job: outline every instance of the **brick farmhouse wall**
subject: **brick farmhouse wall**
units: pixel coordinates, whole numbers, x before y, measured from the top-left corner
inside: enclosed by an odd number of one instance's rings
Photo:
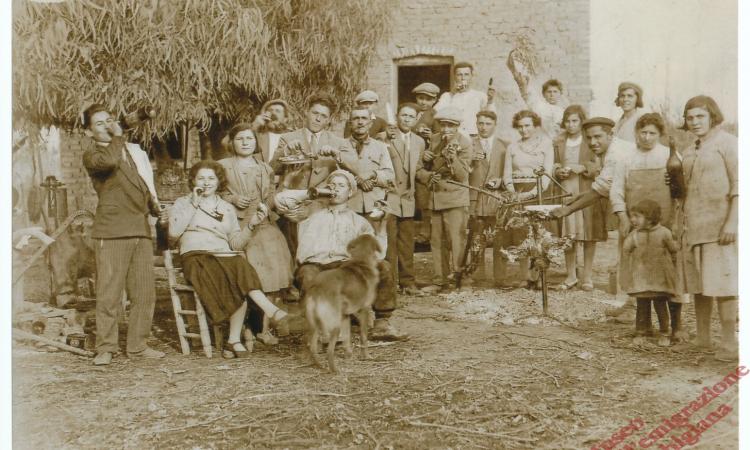
[[[484,90],[491,76],[498,94],[496,100],[501,124],[509,126],[510,115],[524,107],[515,82],[506,66],[506,59],[514,44],[514,36],[521,32],[531,37],[538,54],[540,65],[540,79],[555,78],[561,80],[571,102],[587,105],[591,98],[589,66],[590,58],[589,31],[589,0],[412,0],[398,2],[390,35],[386,35],[370,64],[368,86],[381,96],[381,109],[387,100],[393,104],[397,102],[396,81],[397,66],[402,57],[417,55],[452,57],[454,62],[467,61],[475,65],[474,89]]]

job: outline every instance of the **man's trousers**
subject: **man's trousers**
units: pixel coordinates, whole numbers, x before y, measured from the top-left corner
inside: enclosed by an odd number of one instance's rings
[[[104,239],[95,240],[95,256],[97,272],[96,287],[96,331],[96,353],[119,351],[118,338],[118,316],[121,309],[122,293],[124,289],[131,303],[128,327],[127,352],[133,353],[143,351],[146,347],[146,341],[150,333],[155,304],[153,250],[152,239],[140,237],[136,238]]]

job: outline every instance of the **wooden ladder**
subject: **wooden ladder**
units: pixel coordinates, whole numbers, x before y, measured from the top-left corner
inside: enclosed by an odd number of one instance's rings
[[[190,339],[200,338],[206,357],[211,358],[212,352],[211,337],[209,331],[207,316],[199,298],[193,287],[186,283],[179,283],[177,278],[184,279],[181,268],[176,268],[173,261],[172,250],[168,249],[163,251],[164,265],[167,273],[170,295],[172,302],[178,334],[183,355],[190,355]],[[221,352],[223,340],[221,325],[214,324],[213,328],[217,351]],[[195,316],[198,324],[199,333],[189,332],[185,322],[185,316]],[[183,308],[182,302],[184,296],[191,296],[196,306],[194,310]]]

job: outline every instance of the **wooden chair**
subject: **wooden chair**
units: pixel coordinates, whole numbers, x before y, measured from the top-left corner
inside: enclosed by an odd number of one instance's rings
[[[184,355],[190,354],[190,339],[200,339],[206,357],[211,358],[212,354],[211,337],[209,331],[208,319],[199,297],[184,278],[181,267],[176,267],[174,260],[180,256],[173,250],[167,249],[163,251],[164,265],[167,273],[167,277],[181,348]],[[213,324],[215,343],[217,351],[221,354],[223,342],[223,330],[220,324]],[[198,333],[193,331],[197,324]],[[192,305],[193,309],[189,309]]]

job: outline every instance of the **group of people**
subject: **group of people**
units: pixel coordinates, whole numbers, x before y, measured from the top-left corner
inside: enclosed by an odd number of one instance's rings
[[[94,229],[98,275],[97,292],[97,364],[108,365],[117,349],[117,309],[123,288],[132,300],[127,352],[130,356],[163,357],[163,353],[145,346],[155,305],[148,214],[169,225],[169,236],[179,249],[186,279],[194,286],[212,320],[230,322],[225,357],[247,357],[256,338],[273,346],[277,335],[288,333],[282,298],[301,298],[320,271],[336,267],[348,259],[347,243],[363,234],[373,235],[381,244],[378,291],[374,307],[373,339],[400,340],[408,338],[389,321],[399,294],[442,291],[464,269],[467,229],[480,233],[488,227],[505,228],[496,221],[501,196],[486,194],[508,192],[514,202],[528,202],[558,190],[574,197],[552,214],[562,219],[562,231],[583,247],[583,270],[578,274],[575,247],[566,253],[567,275],[560,288],[591,290],[596,242],[606,241],[609,203],[619,219],[622,288],[637,300],[637,335],[651,333],[651,303],[656,309],[664,346],[684,337],[679,317],[685,294],[694,294],[698,327],[698,345],[710,345],[710,318],[713,298],[717,298],[722,322],[721,358],[736,352],[737,266],[737,140],[720,129],[721,113],[713,100],[702,96],[690,100],[685,108],[685,128],[696,137],[695,145],[681,151],[685,185],[685,197],[672,200],[664,176],[669,151],[661,143],[666,125],[659,114],[642,112],[643,92],[635,83],[621,83],[616,101],[624,113],[617,122],[601,117],[589,118],[581,105],[563,106],[563,85],[556,79],[543,83],[540,102],[523,92],[529,106],[509,118],[519,138],[511,144],[495,136],[498,120],[492,87],[486,93],[470,88],[475,69],[468,62],[454,65],[455,90],[441,94],[438,86],[427,81],[413,88],[414,102],[399,104],[391,121],[377,116],[378,95],[369,89],[358,94],[341,136],[330,130],[336,102],[322,94],[308,100],[301,129],[288,129],[289,106],[282,98],[266,102],[253,122],[236,124],[228,133],[229,157],[218,161],[204,160],[192,166],[189,175],[190,194],[176,200],[170,209],[160,209],[147,156],[137,145],[125,143],[118,125],[101,105],[90,106],[83,115],[84,132],[93,139],[83,158],[99,196]],[[510,280],[500,249],[520,243],[526,234],[501,228],[494,236],[492,281],[496,287],[539,287],[528,261],[520,261],[521,280]],[[430,284],[418,290],[414,268],[414,245],[417,234],[429,236],[433,265]],[[536,175],[541,167],[546,173],[538,193]],[[479,258],[477,277],[485,277],[484,257]]]

